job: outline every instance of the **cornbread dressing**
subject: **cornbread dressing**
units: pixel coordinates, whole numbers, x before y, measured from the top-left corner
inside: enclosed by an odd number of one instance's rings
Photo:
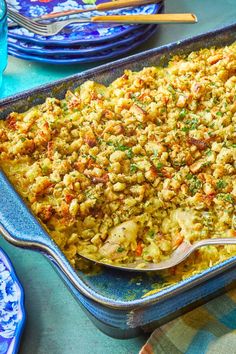
[[[139,72],[125,71],[124,75],[116,80],[107,87],[88,80],[74,92],[68,91],[64,100],[47,98],[44,104],[35,107],[24,113],[11,113],[6,120],[0,122],[0,166],[51,236],[75,268],[79,266],[79,253],[108,263],[129,262],[140,259],[145,261],[158,262],[167,258],[185,239],[191,242],[202,239],[220,237],[236,237],[236,217],[235,213],[236,185],[236,44],[227,47],[204,49],[185,56],[174,56],[167,67],[148,67]],[[236,254],[236,246],[209,246],[198,250],[192,257],[171,271],[173,275],[180,274],[180,278],[201,270]]]

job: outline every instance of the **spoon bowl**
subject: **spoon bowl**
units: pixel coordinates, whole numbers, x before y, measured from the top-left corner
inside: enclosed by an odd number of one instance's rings
[[[156,271],[163,270],[174,267],[184,261],[188,257],[197,249],[204,246],[215,245],[236,245],[236,238],[214,238],[212,239],[207,239],[198,241],[192,244],[187,241],[183,241],[178,248],[174,250],[174,251],[168,259],[162,261],[157,263],[147,262],[143,260],[138,260],[132,263],[119,263],[111,264],[100,261],[95,260],[91,258],[86,255],[80,254],[80,256],[84,258],[97,264],[112,268],[129,271],[138,272]]]

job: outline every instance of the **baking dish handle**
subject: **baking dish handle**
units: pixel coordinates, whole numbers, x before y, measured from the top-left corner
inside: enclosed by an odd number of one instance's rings
[[[80,279],[66,258],[62,253],[30,211],[18,194],[11,185],[2,171],[0,171],[0,199],[1,203],[0,218],[0,233],[9,243],[22,248],[26,248],[39,251],[45,254],[64,274],[71,283],[81,292],[85,295],[90,297],[88,292]]]

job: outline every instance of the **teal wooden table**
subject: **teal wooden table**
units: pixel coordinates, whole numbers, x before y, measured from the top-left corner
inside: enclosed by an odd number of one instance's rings
[[[126,340],[118,340],[108,337],[97,330],[80,308],[50,265],[43,256],[33,252],[19,249],[8,244],[0,238],[0,245],[9,255],[14,265],[25,290],[25,295],[27,315],[27,321],[20,348],[20,354],[130,354],[137,353],[146,340],[147,336],[141,336],[137,338]],[[165,12],[193,12],[197,14],[199,21],[196,25],[161,25],[156,35],[143,46],[138,48],[139,51],[154,47],[194,35],[235,22],[236,14],[235,0],[166,0]],[[3,85],[0,91],[0,97],[2,98],[33,87],[91,68],[93,65],[78,65],[61,67],[33,63],[9,57],[9,64],[4,75]]]

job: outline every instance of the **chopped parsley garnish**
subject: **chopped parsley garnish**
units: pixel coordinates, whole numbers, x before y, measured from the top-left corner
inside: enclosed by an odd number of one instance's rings
[[[108,143],[107,141],[107,145],[112,146],[116,147],[115,148],[115,150],[124,151],[126,151],[127,156],[130,160],[133,156],[132,148],[121,144],[116,144],[109,141]]]
[[[48,166],[43,166],[41,167],[43,174],[47,174],[49,171],[49,170]]]
[[[211,165],[211,162],[209,161],[206,162],[201,165],[201,168],[207,167],[207,166]]]
[[[219,111],[215,113],[217,114],[216,115],[220,117],[224,116],[223,115],[223,113]]]
[[[130,170],[133,174],[134,173],[138,170],[138,168],[135,164],[131,164],[130,166]]]
[[[188,132],[189,130],[189,128],[187,127],[183,127],[181,130],[184,132]]]
[[[148,232],[148,236],[152,238],[153,238],[155,234],[154,230],[149,230]]]
[[[233,204],[234,202],[233,196],[229,194],[228,193],[225,197],[225,199],[228,203],[229,202]]]
[[[19,139],[23,142],[27,141],[26,140],[26,138],[22,137]]]
[[[186,165],[186,161],[184,160],[180,161],[174,161],[173,164],[175,167],[184,166]]]
[[[130,148],[124,145],[119,145],[119,143],[116,147],[116,150],[125,151],[129,149]]]
[[[232,195],[230,194],[225,194],[221,193],[217,195],[217,198],[224,201],[234,204],[234,199]]]
[[[96,200],[97,199],[95,195],[94,195],[92,190],[88,190],[90,191],[86,191],[85,194],[85,195],[87,199]]]
[[[126,153],[128,158],[131,159],[133,156],[132,148],[128,148],[127,153]]]
[[[67,103],[65,102],[63,102],[62,105],[62,109],[65,111],[69,110],[68,109]]]
[[[115,150],[126,151],[127,151],[127,154],[128,158],[132,158],[133,155],[132,148],[124,145],[117,144],[116,146],[115,144]]]
[[[92,155],[89,155],[91,159],[92,158],[95,162],[96,161],[96,157]]]
[[[157,157],[158,156],[158,152],[159,151],[155,150],[153,152],[154,157]]]
[[[182,109],[179,115],[179,118],[182,119],[186,117],[187,111],[185,108],[183,109]]]
[[[226,187],[227,186],[227,182],[224,181],[224,180],[220,180],[216,182],[218,183],[216,185],[218,189],[222,189]]]
[[[186,121],[186,124],[188,124],[190,128],[190,130],[192,130],[196,129],[198,124],[199,124],[199,121],[196,117],[191,120]]]
[[[104,140],[100,137],[97,137],[97,140],[100,145],[103,141]]]
[[[209,148],[206,152],[206,155],[209,156],[212,154],[212,150],[210,149]]]
[[[118,253],[120,253],[124,251],[125,249],[123,247],[119,247],[117,250]]]
[[[170,85],[168,86],[168,90],[172,95],[174,98],[176,96],[176,92],[174,88]]]
[[[186,175],[186,179],[189,180],[193,178],[193,175],[189,173]]]
[[[185,132],[187,132],[191,130],[195,130],[197,127],[199,123],[199,121],[195,116],[193,119],[189,120],[188,119],[185,123],[185,128],[184,126],[181,130]]]
[[[202,182],[194,175],[193,174],[190,180],[189,178],[190,183],[189,181],[189,189],[191,194],[194,195],[196,194],[198,190],[202,188]]]
[[[131,97],[131,98],[135,103],[137,105],[141,107],[141,108],[145,106],[146,104],[146,103],[140,100],[139,97],[135,96],[137,95],[132,94]]]
[[[159,162],[156,164],[156,168],[159,170],[163,167],[163,163]]]

